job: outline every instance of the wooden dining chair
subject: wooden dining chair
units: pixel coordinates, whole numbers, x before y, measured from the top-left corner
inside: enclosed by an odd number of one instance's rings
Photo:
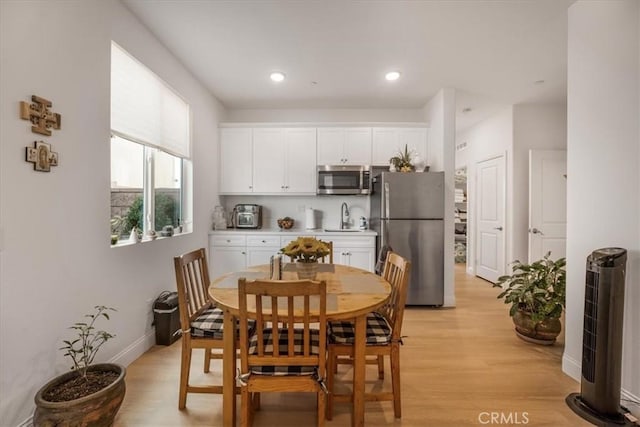
[[[325,416],[326,389],[324,385],[326,349],[326,283],[308,280],[296,281],[271,281],[261,280],[251,281],[241,278],[238,285],[240,318],[240,348],[241,370],[239,377],[241,393],[241,426],[251,426],[254,411],[260,408],[260,392],[315,392],[317,396],[317,425],[323,427]],[[256,332],[251,335],[247,326],[250,320],[256,320]],[[311,323],[318,323],[319,329],[312,328]],[[287,328],[283,325],[296,325]]]
[[[321,241],[326,244],[329,249],[329,254],[326,256],[321,258],[321,262],[324,263],[334,264],[333,249],[333,242],[331,241]]]
[[[401,341],[401,331],[407,292],[411,263],[396,253],[388,252],[382,276],[391,284],[391,294],[385,305],[375,312],[369,313],[366,320],[366,343],[365,356],[375,356],[373,363],[378,365],[379,378],[383,378],[383,356],[390,356],[392,382],[392,393],[369,393],[364,395],[365,401],[394,401],[394,417],[401,418],[400,366],[399,353]],[[327,404],[327,419],[332,420],[334,402],[351,402],[354,397],[350,394],[338,394],[334,393],[336,367],[338,363],[353,363],[355,332],[354,323],[349,321],[335,321],[328,324],[327,388],[329,392]],[[339,358],[347,355],[347,359]]]
[[[187,393],[222,393],[222,385],[191,385],[189,381],[192,353],[193,349],[204,349],[204,372],[209,373],[211,359],[222,359],[223,337],[223,311],[213,305],[208,295],[208,287],[210,282],[205,249],[203,248],[178,256],[174,257],[174,263],[177,286],[182,338],[182,349],[179,394],[179,409],[185,409]]]

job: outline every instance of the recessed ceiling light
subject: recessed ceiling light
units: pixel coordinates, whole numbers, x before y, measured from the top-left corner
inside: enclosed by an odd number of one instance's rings
[[[398,80],[401,74],[400,72],[396,71],[391,71],[387,73],[386,72],[385,79],[388,81],[393,81]]]
[[[285,74],[281,72],[272,72],[270,75],[271,80],[275,82],[282,82],[285,78]]]
[[[538,80],[534,82],[534,84],[539,85],[544,84],[545,82],[545,80],[541,80],[543,79],[539,80]]]

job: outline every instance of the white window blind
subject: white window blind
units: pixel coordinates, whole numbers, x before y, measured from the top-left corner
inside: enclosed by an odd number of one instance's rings
[[[148,145],[153,146],[183,158],[190,158],[189,117],[189,105],[157,76],[116,44],[112,42],[111,57],[111,127],[112,131],[122,137]]]

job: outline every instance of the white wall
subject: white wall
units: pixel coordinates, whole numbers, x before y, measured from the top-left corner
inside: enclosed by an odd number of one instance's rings
[[[34,394],[48,379],[69,369],[70,364],[58,350],[63,339],[72,338],[67,328],[100,303],[119,309],[103,326],[117,336],[103,348],[98,361],[114,360],[127,365],[154,342],[150,302],[163,290],[176,288],[171,257],[194,248],[206,247],[211,208],[216,201],[217,124],[222,114],[221,106],[189,73],[118,1],[112,0],[0,2],[1,91],[0,116],[0,362],[0,425],[17,425],[32,415]],[[109,246],[110,164],[110,45],[112,37],[174,88],[190,103],[193,115],[194,233],[173,238],[113,249]],[[31,133],[29,122],[18,118],[18,101],[28,101],[33,93],[53,101],[53,111],[62,114],[62,128],[48,138]],[[59,154],[59,165],[49,173],[34,172],[31,164],[24,162],[25,147],[35,140],[46,140]]]
[[[445,182],[444,261],[444,306],[449,307],[455,306],[454,259],[454,191],[455,185],[454,181],[455,167],[454,153],[455,147],[455,90],[450,88],[443,88],[424,106],[424,121],[430,123],[429,136],[429,157],[430,171],[445,171]]]
[[[613,2],[580,1],[569,7],[568,46],[568,177],[567,200],[568,219],[567,240],[567,297],[565,350],[563,358],[563,370],[576,379],[580,379],[586,257],[594,250],[603,247],[618,246],[628,249],[626,281],[622,368],[622,383],[623,395],[640,401],[640,246],[640,128],[640,3],[636,0]],[[639,415],[640,406],[622,402]]]
[[[566,150],[566,104],[552,105],[534,105],[522,104],[514,106],[513,121],[514,142],[513,167],[513,222],[512,229],[513,247],[511,257],[507,261],[521,260],[526,261],[528,257],[528,227],[529,205],[529,150],[549,150],[553,149]]]
[[[513,107],[509,106],[503,109],[459,135],[458,142],[467,141],[466,155],[467,165],[468,218],[467,235],[467,271],[471,274],[475,274],[475,263],[476,253],[475,249],[476,207],[476,163],[500,156],[505,156],[507,165],[505,171],[506,185],[505,204],[506,208],[505,217],[506,247],[505,256],[507,263],[511,258],[511,248],[512,212],[512,202],[511,191],[513,179],[511,160],[513,153]]]
[[[419,122],[424,120],[422,109],[355,109],[229,109],[227,119],[230,122],[317,122]]]

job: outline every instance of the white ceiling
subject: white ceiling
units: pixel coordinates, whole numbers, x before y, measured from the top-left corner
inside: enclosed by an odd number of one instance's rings
[[[567,63],[567,8],[575,0],[359,1],[352,0],[290,1],[122,0],[158,38],[228,109],[293,108],[420,108],[442,87],[457,88],[458,130],[484,117],[500,106],[521,103],[565,102]],[[284,83],[274,84],[268,78],[272,70],[282,71],[288,76]],[[393,69],[401,71],[401,79],[393,84],[383,80],[385,72]],[[468,114],[459,113],[466,107],[473,109]]]

